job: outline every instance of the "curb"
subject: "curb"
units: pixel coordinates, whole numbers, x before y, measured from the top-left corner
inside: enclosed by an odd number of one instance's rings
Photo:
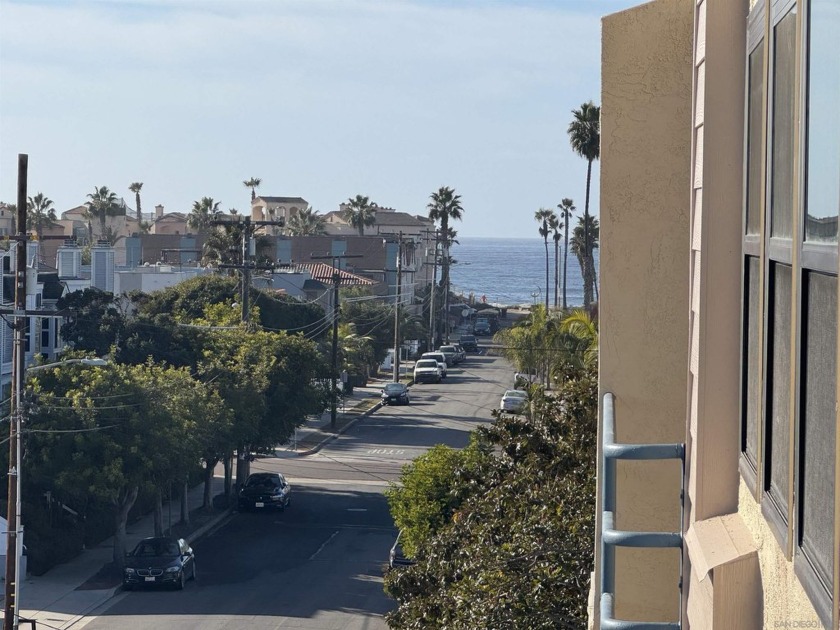
[[[361,420],[369,416],[379,409],[383,406],[381,400],[369,409],[361,413],[355,418],[339,429],[326,437],[313,448],[303,451],[298,452],[297,456],[301,457],[315,454],[321,450],[325,445],[334,440],[354,426]]]

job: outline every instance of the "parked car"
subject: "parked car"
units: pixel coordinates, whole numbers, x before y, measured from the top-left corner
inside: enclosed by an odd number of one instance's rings
[[[410,396],[408,388],[404,383],[393,382],[385,385],[383,388],[381,395],[383,405],[396,404],[410,405]]]
[[[466,357],[466,350],[458,343],[455,344],[453,344],[456,349],[457,352],[459,357],[459,362],[465,361]]]
[[[402,531],[400,531],[389,553],[389,569],[394,569],[399,567],[410,566],[416,564],[415,560],[408,558],[404,555],[400,541]]]
[[[446,359],[447,363],[450,365],[454,365],[460,362],[461,358],[459,353],[457,349],[454,345],[444,345],[439,347],[438,352],[442,353]]]
[[[282,511],[290,505],[291,486],[281,474],[263,472],[250,474],[238,495],[238,506],[240,511],[252,509],[278,509]]]
[[[415,383],[423,383],[425,382],[440,383],[442,378],[441,366],[437,360],[430,358],[428,359],[422,358],[415,363],[414,372],[414,379]]]
[[[521,413],[526,408],[528,401],[528,396],[526,392],[513,389],[515,390],[507,390],[502,397],[500,404],[500,410],[513,413]]]
[[[492,334],[492,332],[489,320],[480,318],[476,320],[474,326],[473,331],[476,336],[487,336]]]
[[[462,335],[459,340],[459,344],[463,347],[466,352],[477,352],[479,349],[476,337],[473,335]]]
[[[448,360],[444,354],[438,351],[436,352],[428,352],[421,355],[421,359],[433,359],[437,361],[441,364],[442,368],[442,377],[446,379],[447,373],[447,369],[450,364]]]
[[[196,578],[195,554],[185,540],[168,537],[150,537],[140,541],[134,549],[126,554],[123,576],[123,589],[130,590],[136,586],[159,585],[171,586],[178,589],[183,589],[187,580]]]

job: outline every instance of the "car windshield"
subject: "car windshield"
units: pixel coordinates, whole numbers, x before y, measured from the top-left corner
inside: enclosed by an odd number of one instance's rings
[[[467,342],[471,342],[475,341],[475,337],[473,336],[462,336],[460,339],[461,343]]]
[[[432,359],[428,360],[421,360],[416,363],[415,367],[420,368],[437,368],[437,362]]]
[[[166,540],[150,540],[139,543],[133,554],[136,557],[174,557],[180,555],[180,550],[177,542]]]
[[[445,353],[455,353],[457,349],[453,346],[443,346],[440,348],[440,352]]]
[[[504,395],[504,397],[511,398],[527,398],[527,393],[523,391],[519,390],[507,390]]]
[[[401,393],[404,389],[404,385],[397,383],[389,383],[383,388],[386,393]]]
[[[267,474],[261,474],[257,475],[251,475],[246,482],[246,487],[262,486],[277,487],[281,485],[279,478],[273,475]]]
[[[445,358],[444,357],[442,353],[438,352],[434,353],[427,353],[423,355],[423,358],[427,358],[436,360],[440,362],[443,362]]]

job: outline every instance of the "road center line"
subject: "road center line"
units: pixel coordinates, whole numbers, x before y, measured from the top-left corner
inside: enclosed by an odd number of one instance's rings
[[[331,541],[334,538],[340,533],[337,529],[318,549],[315,553],[312,554],[309,559],[310,561],[314,559]]]

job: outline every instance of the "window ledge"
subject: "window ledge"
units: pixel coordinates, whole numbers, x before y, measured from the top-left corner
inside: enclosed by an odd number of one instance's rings
[[[742,560],[752,555],[757,555],[757,549],[753,537],[738,514],[730,514],[693,523],[686,534],[686,545],[693,569],[701,582],[716,568]]]

